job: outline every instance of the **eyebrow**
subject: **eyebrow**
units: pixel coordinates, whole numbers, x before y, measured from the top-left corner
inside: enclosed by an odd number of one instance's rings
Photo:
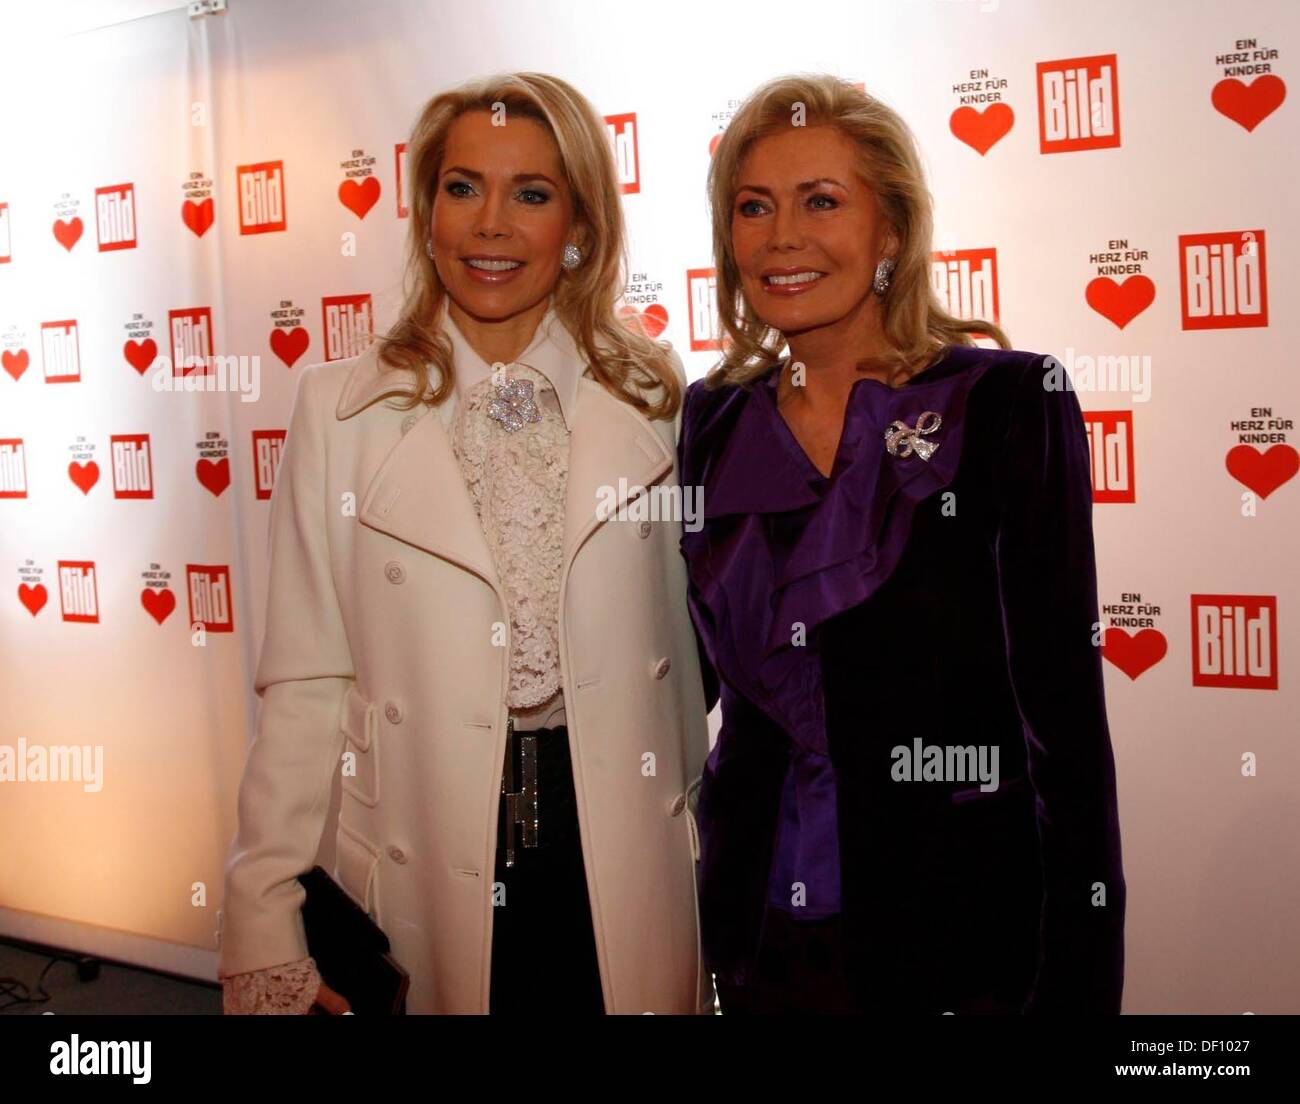
[[[802,193],[810,191],[822,184],[829,184],[847,191],[847,187],[835,179],[823,177],[803,182],[796,186],[796,191]],[[761,186],[745,184],[738,187],[737,192],[744,191],[750,191],[769,196],[773,194],[770,189]]]
[[[535,180],[543,180],[559,190],[559,185],[543,173],[519,173],[512,176],[512,182],[518,183]],[[482,173],[460,166],[452,166],[443,171],[442,176],[452,173],[457,173],[481,182],[484,178]]]

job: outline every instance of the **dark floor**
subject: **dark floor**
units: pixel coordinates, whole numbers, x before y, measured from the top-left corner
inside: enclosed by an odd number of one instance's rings
[[[208,984],[52,948],[44,948],[0,937],[0,1017],[48,1012],[59,1014],[111,1014],[221,1015],[221,988],[215,983]],[[98,964],[98,974],[89,981],[80,979],[78,964],[82,959]],[[38,983],[50,999],[41,999]],[[16,1000],[25,995],[33,1001]]]
[[[218,986],[102,960],[72,952],[0,939],[0,1017],[48,1012],[59,1014],[221,1014],[221,991]],[[98,975],[89,980],[80,980],[78,962],[84,959],[98,964]],[[24,995],[34,999],[35,1003],[14,1000]],[[41,999],[40,987],[49,995],[49,1000]]]

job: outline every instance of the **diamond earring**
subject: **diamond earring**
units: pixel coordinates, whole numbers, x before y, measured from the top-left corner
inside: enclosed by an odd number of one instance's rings
[[[431,237],[426,243],[426,250],[427,254],[431,260],[435,257],[434,256]]]
[[[569,243],[565,245],[562,258],[562,266],[567,270],[573,270],[580,264],[583,259],[581,251],[575,243]]]
[[[883,296],[890,285],[890,276],[894,267],[894,262],[888,258],[884,258],[877,265],[872,286],[874,293]]]

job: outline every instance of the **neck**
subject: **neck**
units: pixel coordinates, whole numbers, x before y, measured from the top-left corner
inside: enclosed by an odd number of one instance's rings
[[[845,317],[826,325],[786,335],[791,365],[797,362],[804,364],[804,386],[790,386],[788,366],[782,375],[781,390],[786,398],[817,405],[843,406],[853,382],[863,378],[885,379],[884,374],[873,366],[885,347],[876,306],[867,298]]]
[[[487,319],[467,313],[453,300],[448,298],[448,313],[472,349],[489,365],[497,363],[512,364],[531,342],[539,324],[550,306],[549,296],[521,311],[502,319]]]

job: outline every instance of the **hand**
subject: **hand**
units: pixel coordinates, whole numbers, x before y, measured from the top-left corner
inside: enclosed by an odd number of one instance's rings
[[[351,1006],[345,997],[330,988],[322,981],[318,990],[309,1014],[342,1014],[351,1011]]]

